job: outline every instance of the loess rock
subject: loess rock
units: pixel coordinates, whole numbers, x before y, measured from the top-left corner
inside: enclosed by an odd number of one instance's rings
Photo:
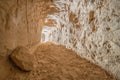
[[[33,54],[30,54],[30,52],[28,48],[24,47],[17,47],[10,56],[11,59],[15,64],[17,66],[22,70],[26,71],[30,71],[34,69],[35,67],[34,63],[35,59]]]
[[[60,12],[57,12],[59,13],[48,15],[51,16],[46,19],[47,20],[55,20],[57,24],[56,23],[54,27],[48,26],[52,28],[50,29],[47,28],[47,25],[44,29],[43,27],[42,33],[43,37],[42,35],[41,41],[44,42],[48,41],[53,43],[63,45],[70,49],[74,50],[78,55],[87,59],[96,64],[97,64],[112,74],[119,80],[120,80],[120,0],[67,0],[63,2],[63,0],[57,0],[54,4]]]

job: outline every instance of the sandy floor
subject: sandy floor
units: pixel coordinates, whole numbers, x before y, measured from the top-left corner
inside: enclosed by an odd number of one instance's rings
[[[35,52],[36,60],[36,69],[30,72],[24,72],[20,70],[15,66],[14,66],[8,62],[9,64],[5,66],[10,66],[6,69],[8,69],[5,74],[7,75],[6,80],[116,80],[109,75],[104,70],[97,66],[84,59],[83,59],[76,55],[76,53],[70,50],[69,50],[62,46],[58,46],[50,43],[43,43],[42,45],[41,43]],[[8,74],[9,72],[9,76]]]

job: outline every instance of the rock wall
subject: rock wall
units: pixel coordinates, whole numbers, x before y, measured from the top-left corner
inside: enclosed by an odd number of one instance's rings
[[[49,17],[45,20],[53,20],[56,22],[54,26],[51,27],[55,29],[43,29],[44,38],[43,42],[47,40],[57,44],[65,45],[66,47],[71,49],[75,51],[79,55],[91,61],[105,69],[119,79],[120,79],[120,0],[56,0],[54,3],[54,7],[60,12],[47,16]],[[45,30],[47,34],[47,37],[44,33]],[[44,37],[46,36],[47,38]]]
[[[24,46],[29,44],[33,44],[38,42],[40,41],[41,33],[41,29],[44,24],[44,18],[46,17],[47,13],[51,13],[51,11],[49,7],[52,2],[51,0],[0,0],[0,54],[4,53],[6,50],[7,49],[11,49],[9,50],[16,48],[16,47],[21,45]]]

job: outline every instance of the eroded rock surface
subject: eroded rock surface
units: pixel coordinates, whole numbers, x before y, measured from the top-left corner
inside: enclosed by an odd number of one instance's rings
[[[43,31],[43,37],[44,41],[49,41],[53,42],[57,44],[65,45],[66,47],[71,49],[75,51],[79,55],[97,64],[111,73],[115,76],[120,79],[120,0],[56,0],[54,4],[60,12],[55,14],[49,15],[47,19],[51,19],[57,22],[53,28],[55,29],[50,29],[44,28]]]
[[[4,49],[8,49],[12,50],[16,48],[18,46],[25,46],[29,44],[39,43],[38,42],[40,41],[41,33],[41,29],[45,24],[44,25],[44,20],[48,13],[52,13],[51,10],[54,11],[54,9],[50,8],[50,4],[52,4],[52,1],[50,0],[0,0],[0,52]]]
[[[30,53],[29,49],[25,47],[17,47],[12,53],[10,56],[11,59],[16,66],[17,66],[22,70],[26,71],[30,71],[34,69],[35,67],[35,59],[34,55]]]

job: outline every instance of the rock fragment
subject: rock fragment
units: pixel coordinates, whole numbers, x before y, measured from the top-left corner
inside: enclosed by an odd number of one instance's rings
[[[35,59],[34,55],[30,53],[29,49],[25,47],[17,47],[12,53],[10,56],[10,57],[13,62],[14,64],[15,62],[15,65],[19,67],[21,70],[25,71],[29,71],[33,70],[35,65],[34,66]]]

